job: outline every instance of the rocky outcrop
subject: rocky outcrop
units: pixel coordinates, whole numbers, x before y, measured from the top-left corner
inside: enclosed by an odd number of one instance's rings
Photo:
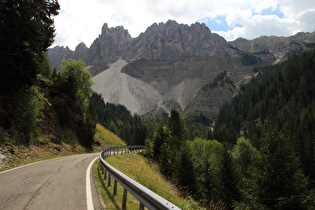
[[[73,58],[77,60],[82,60],[86,63],[88,62],[89,54],[89,47],[88,49],[86,45],[84,45],[86,44],[82,42],[82,43],[79,44],[76,48],[74,52]]]
[[[69,49],[69,47],[57,46],[53,48],[48,50],[48,55],[51,65],[52,68],[58,68],[63,60],[65,60],[69,58],[73,58],[73,56],[74,52]]]
[[[90,48],[88,64],[91,65],[102,62],[112,63],[120,59],[129,60],[129,58],[133,57],[128,55],[132,48],[131,43],[132,39],[128,31],[121,26],[113,28],[108,28],[108,24],[103,24],[102,31],[100,35],[92,44]]]
[[[306,33],[300,32],[293,36],[288,37],[264,36],[251,40],[247,40],[243,38],[239,38],[234,41],[228,43],[242,52],[247,52],[254,53],[263,59],[269,59],[274,56],[274,61],[277,63],[281,62],[287,59],[289,54],[295,53],[299,53],[303,51],[313,49],[315,46],[315,32],[311,33]]]
[[[154,60],[161,61],[179,58],[197,57],[202,58],[220,54],[227,54],[231,55],[236,53],[234,49],[230,48],[224,39],[217,34],[213,34],[205,24],[195,23],[190,26],[182,24],[178,24],[177,22],[169,20],[167,23],[153,24],[143,33],[133,40],[134,54],[136,58],[144,58],[148,60]]]

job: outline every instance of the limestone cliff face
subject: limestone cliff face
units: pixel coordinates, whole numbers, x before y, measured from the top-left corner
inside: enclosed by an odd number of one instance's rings
[[[100,62],[104,62],[113,63],[121,58],[127,60],[130,55],[128,55],[132,46],[131,45],[132,38],[127,30],[120,26],[113,28],[108,28],[108,24],[104,24],[102,28],[102,32],[100,35],[91,45],[88,57],[89,57],[88,64],[92,65]]]
[[[290,37],[263,36],[252,40],[248,40],[239,38],[232,42],[228,42],[222,37],[210,31],[205,24],[196,23],[189,26],[184,24],[179,24],[171,20],[165,23],[154,23],[136,38],[132,38],[127,30],[120,26],[110,29],[106,23],[102,27],[101,33],[88,49],[84,43],[80,43],[73,52],[67,46],[66,48],[57,46],[48,51],[49,57],[53,68],[59,66],[62,60],[69,58],[82,59],[88,65],[94,65],[100,63],[113,63],[120,59],[129,61],[143,58],[149,60],[162,61],[180,58],[189,58],[193,57],[200,58],[204,58],[215,55],[230,56],[246,52],[255,53],[256,56],[261,58],[263,62],[271,63],[274,62],[280,62],[286,60],[288,54],[300,52],[315,48],[315,32],[311,33],[299,33]]]
[[[57,46],[52,49],[50,49],[48,50],[48,54],[51,65],[52,68],[56,68],[60,65],[62,61],[67,59],[69,58],[73,58],[73,51],[70,50],[69,47]]]
[[[81,59],[82,60],[86,63],[88,62],[89,48],[88,49],[86,45],[84,45],[86,44],[82,42],[82,43],[79,44],[76,48],[74,52],[73,57],[74,59],[79,60]]]
[[[148,60],[156,60],[161,61],[179,58],[195,57],[202,58],[214,55],[223,54],[236,54],[235,50],[229,47],[224,39],[217,34],[213,34],[205,24],[195,23],[190,26],[178,23],[170,20],[166,23],[154,24],[149,27],[146,31],[133,40],[134,54],[136,58],[144,58]]]
[[[127,30],[120,26],[113,28],[108,28],[107,24],[103,25],[101,33],[88,49],[84,43],[80,43],[76,48],[74,52],[68,49],[69,58],[82,59],[89,65],[93,65],[99,63],[113,63],[120,59],[123,59],[127,61],[144,58],[150,60],[156,60],[161,61],[185,57],[195,57],[202,58],[214,55],[232,55],[237,53],[237,50],[231,48],[223,38],[216,34],[213,34],[205,24],[195,23],[190,26],[178,23],[170,20],[166,23],[154,24],[149,27],[145,32],[140,34],[137,38],[132,38]],[[58,47],[49,50],[49,55],[53,64],[61,63],[60,57],[54,57],[53,55],[58,48]]]

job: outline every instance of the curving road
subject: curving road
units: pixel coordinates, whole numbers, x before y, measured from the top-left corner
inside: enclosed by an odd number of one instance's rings
[[[95,154],[87,154],[71,156],[48,160],[38,162],[6,171],[0,173],[0,209],[33,209],[71,209],[84,210],[93,208],[96,209],[102,209],[95,186],[92,171],[87,171],[88,168],[93,160],[99,156],[99,153]],[[91,177],[90,183],[87,183],[88,178]]]

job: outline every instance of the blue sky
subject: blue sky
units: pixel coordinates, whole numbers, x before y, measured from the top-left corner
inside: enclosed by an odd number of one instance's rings
[[[91,0],[59,0],[61,8],[60,14],[55,17],[56,36],[54,45],[69,46],[73,51],[80,42],[84,42],[89,48],[95,38],[99,36],[103,24],[107,23],[109,27],[122,26],[129,31],[132,37],[136,37],[148,27],[154,23],[165,22],[170,19],[188,25],[198,22],[205,23],[213,33],[217,33],[228,40],[234,40],[239,37],[253,39],[263,35],[268,36],[289,36],[301,31],[306,32],[311,32],[315,31],[315,5],[314,0],[205,0],[158,0]]]
[[[227,21],[226,20],[227,16],[218,16],[213,19],[207,18],[199,20],[199,22],[201,22],[205,23],[208,28],[212,31],[223,31],[228,32],[226,31],[231,30],[236,27],[242,27],[242,25],[238,23],[236,23],[232,25],[228,25]]]

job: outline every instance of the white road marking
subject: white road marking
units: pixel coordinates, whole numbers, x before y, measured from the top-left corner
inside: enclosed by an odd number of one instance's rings
[[[86,194],[87,206],[87,210],[94,210],[93,200],[92,197],[91,184],[90,173],[92,166],[94,163],[98,158],[98,157],[94,159],[90,164],[87,169],[86,174]]]
[[[30,163],[26,165],[24,165],[17,167],[13,168],[0,172],[0,174],[8,172],[13,171],[17,169],[23,168],[29,166],[39,163],[45,161],[46,161],[48,160],[45,160],[41,161]]]

